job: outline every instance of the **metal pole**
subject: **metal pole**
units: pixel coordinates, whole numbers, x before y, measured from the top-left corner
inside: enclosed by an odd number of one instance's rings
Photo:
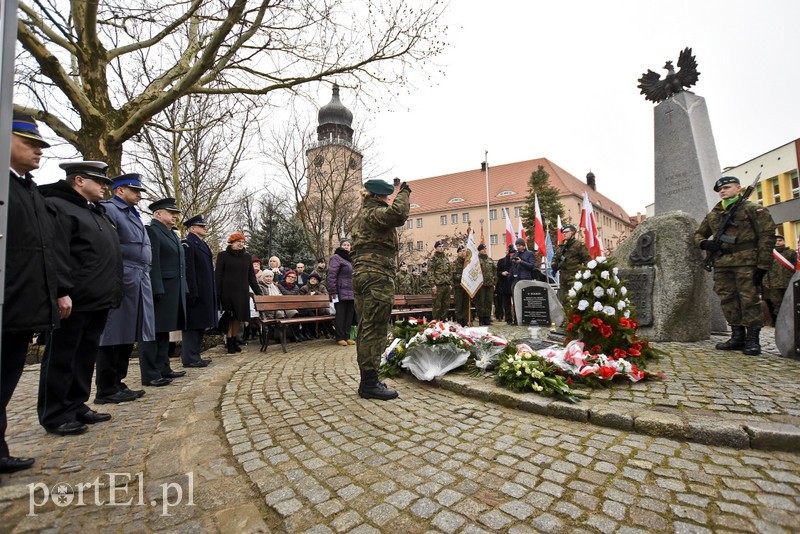
[[[488,251],[489,258],[493,257],[492,253],[491,234],[490,202],[489,193],[489,177],[488,154],[488,150],[485,150],[484,169],[485,167],[486,193],[487,219],[487,231],[489,236]]]

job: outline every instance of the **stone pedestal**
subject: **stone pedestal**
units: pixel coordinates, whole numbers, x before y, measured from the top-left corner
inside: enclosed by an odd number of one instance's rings
[[[795,272],[785,293],[782,301],[780,311],[777,318],[775,326],[775,339],[776,345],[781,355],[785,357],[800,360],[800,272]]]
[[[617,259],[621,277],[637,278],[628,291],[650,292],[648,294],[634,295],[631,300],[641,306],[648,303],[651,307],[643,311],[648,320],[640,321],[641,336],[652,341],[674,341],[691,342],[708,339],[710,335],[710,325],[708,319],[710,307],[710,280],[703,268],[701,251],[694,245],[693,236],[698,225],[690,215],[680,212],[674,212],[647,219],[637,227],[611,256]],[[642,253],[643,241],[647,243],[646,253]]]
[[[705,99],[688,91],[683,91],[658,104],[654,109],[655,173],[655,215],[677,211],[682,211],[689,214],[699,224],[703,218],[719,200],[712,187],[722,174]],[[718,300],[712,289],[711,276],[707,275],[709,279],[709,298],[711,302],[711,324],[713,332],[727,332],[728,328]]]

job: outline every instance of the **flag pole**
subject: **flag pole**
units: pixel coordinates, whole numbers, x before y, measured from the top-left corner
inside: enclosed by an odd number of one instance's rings
[[[488,155],[488,150],[485,150],[484,167],[485,172],[486,192],[487,223],[487,230],[490,237],[488,247],[488,251],[489,257],[492,257],[491,230],[490,206],[489,187],[489,178]]]

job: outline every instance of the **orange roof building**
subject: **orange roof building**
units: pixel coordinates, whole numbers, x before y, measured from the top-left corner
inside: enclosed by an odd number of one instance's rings
[[[591,172],[587,175],[588,185],[546,158],[529,160],[490,167],[488,171],[489,209],[487,215],[487,192],[486,173],[478,168],[446,175],[420,179],[410,181],[412,206],[407,224],[398,231],[401,245],[400,259],[413,264],[422,262],[431,253],[435,241],[466,234],[470,225],[475,231],[476,241],[480,241],[482,229],[491,257],[500,258],[505,250],[504,238],[506,226],[504,208],[508,209],[513,229],[517,231],[527,195],[529,177],[541,165],[548,174],[550,184],[558,189],[560,200],[565,209],[563,223],[579,224],[584,192],[585,190],[593,207],[605,249],[610,252],[629,235],[634,226],[629,216],[620,205],[595,190],[595,176]]]

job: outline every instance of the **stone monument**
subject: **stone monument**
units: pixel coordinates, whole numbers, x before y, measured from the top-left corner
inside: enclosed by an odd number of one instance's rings
[[[797,271],[792,277],[783,298],[775,326],[775,339],[776,345],[781,355],[785,357],[800,360],[800,271]]]
[[[552,324],[561,325],[564,321],[564,313],[555,291],[550,285],[544,282],[528,280],[520,280],[514,286],[513,295],[517,324],[521,326],[535,326],[548,327]]]
[[[694,218],[684,212],[674,212],[647,219],[636,228],[631,236],[622,243],[612,255],[618,261],[619,275],[629,292],[631,302],[636,307],[640,322],[640,332],[644,338],[654,341],[675,341],[692,342],[709,338],[710,280],[703,268],[701,250],[694,245],[693,237],[698,225]]]

